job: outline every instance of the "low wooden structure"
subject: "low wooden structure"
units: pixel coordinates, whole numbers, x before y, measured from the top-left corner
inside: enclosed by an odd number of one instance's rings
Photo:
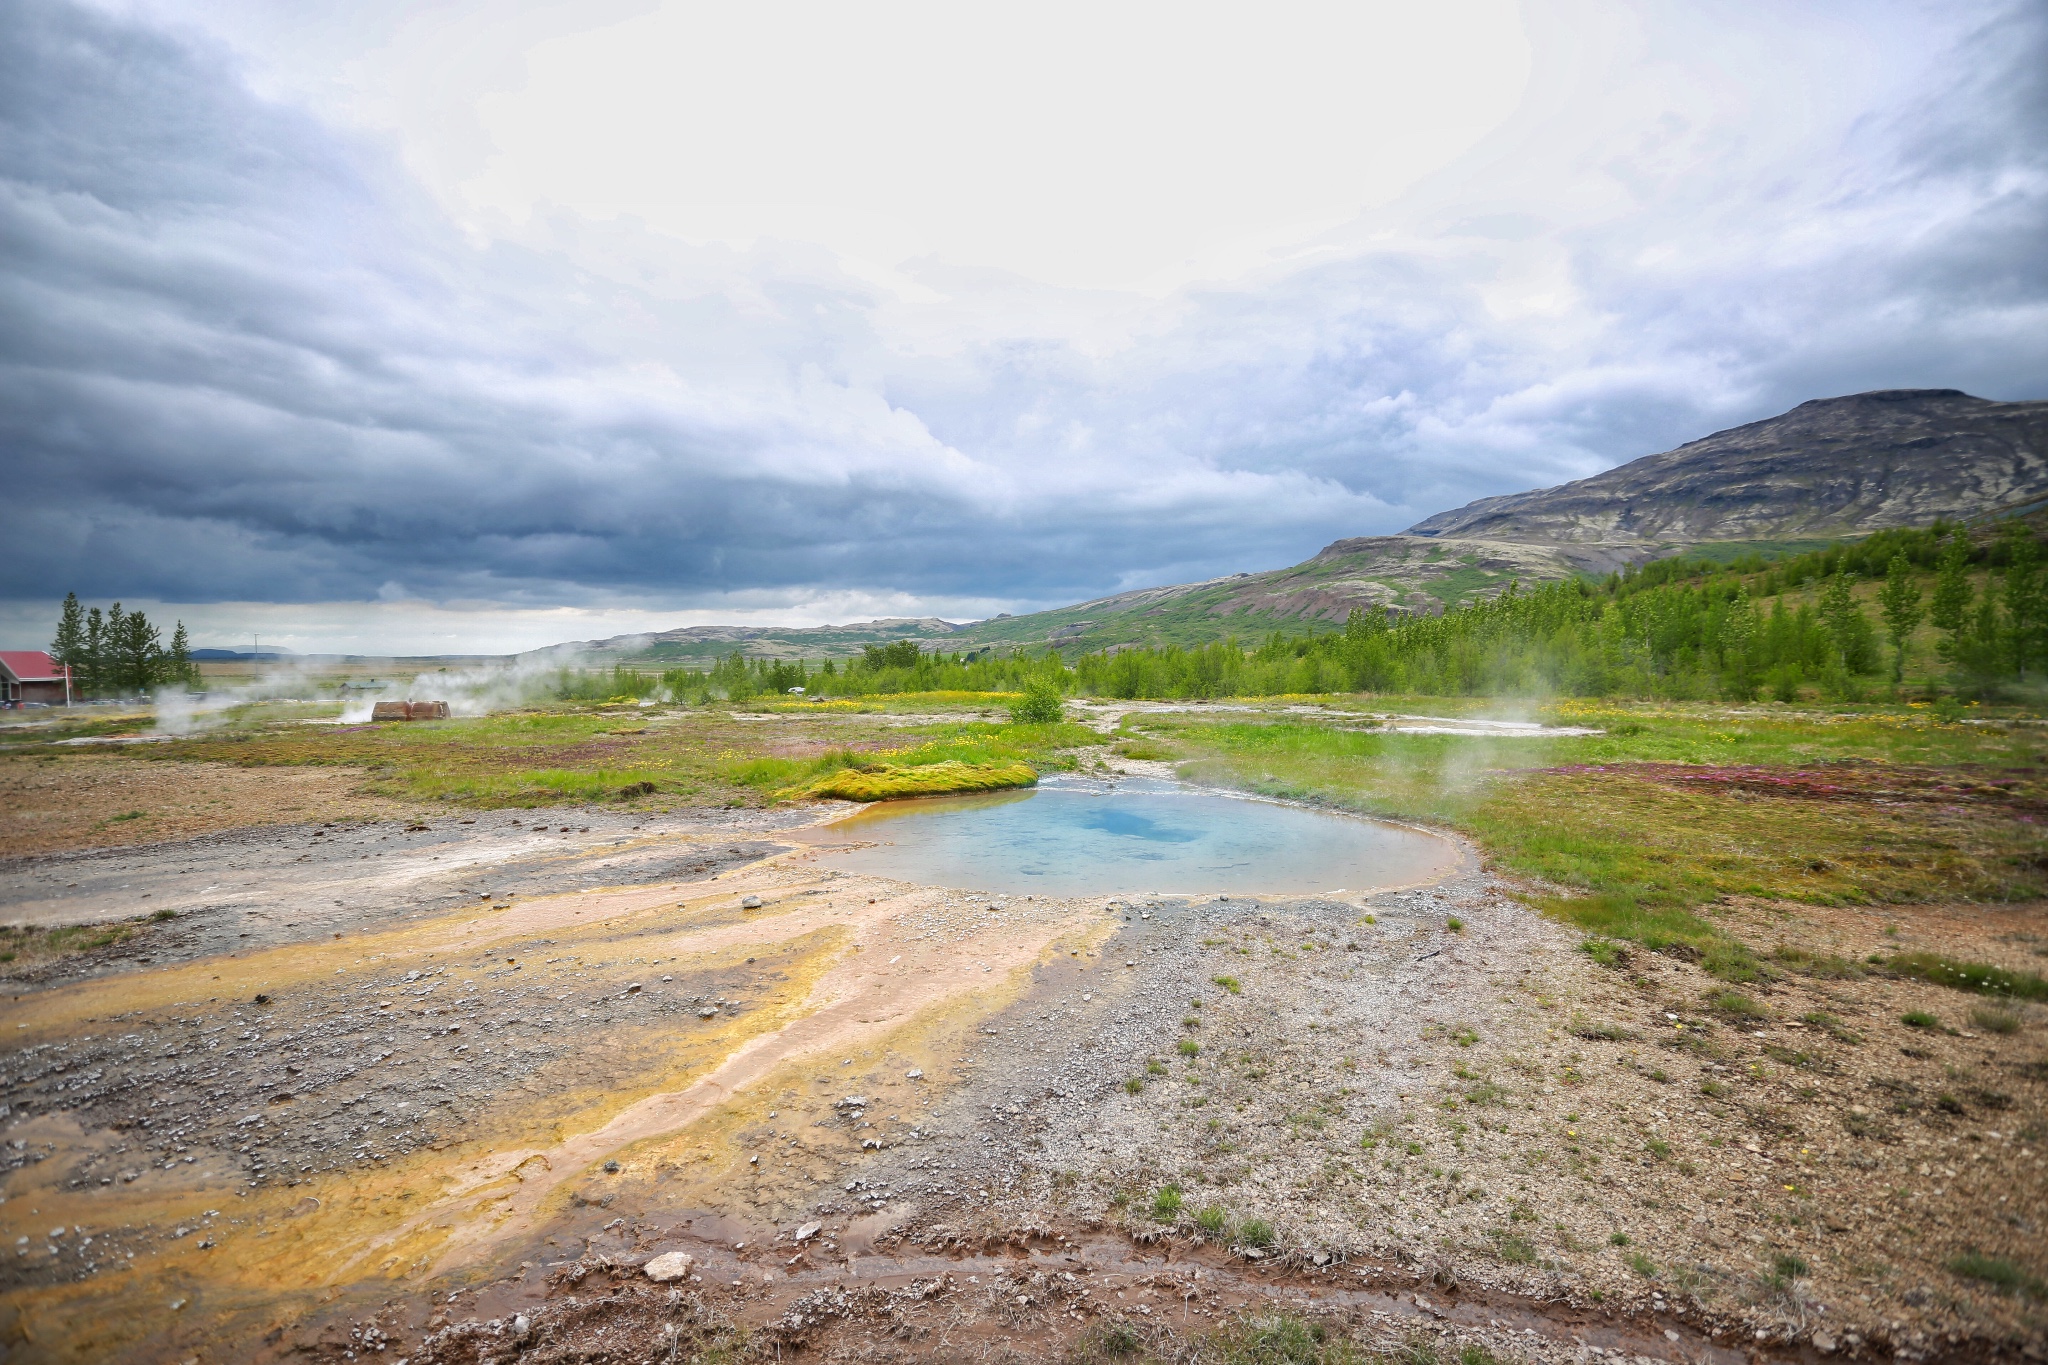
[[[371,721],[404,721],[448,719],[451,714],[449,706],[445,701],[381,701],[374,704]]]
[[[70,697],[66,670],[55,663],[46,651],[0,651],[0,704],[17,705],[24,703],[68,704]]]

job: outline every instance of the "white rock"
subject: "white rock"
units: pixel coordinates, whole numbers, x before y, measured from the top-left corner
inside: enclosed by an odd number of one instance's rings
[[[816,1236],[821,1231],[821,1225],[817,1223],[809,1223],[799,1227],[795,1234],[795,1241],[800,1244]]]
[[[661,1283],[677,1281],[689,1276],[694,1267],[694,1258],[686,1253],[678,1251],[657,1255],[644,1264],[643,1271],[649,1279]]]
[[[744,909],[757,909],[762,907],[763,903],[762,898],[757,895],[749,895],[743,898],[740,906]]]

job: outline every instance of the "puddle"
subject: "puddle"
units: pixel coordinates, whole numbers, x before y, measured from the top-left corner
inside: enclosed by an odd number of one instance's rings
[[[820,847],[819,864],[864,875],[1014,894],[1328,894],[1404,885],[1435,878],[1455,865],[1459,856],[1449,842],[1427,833],[1371,820],[1155,782],[1099,783],[1053,778],[1028,791],[879,803],[847,819],[801,832],[796,837]]]

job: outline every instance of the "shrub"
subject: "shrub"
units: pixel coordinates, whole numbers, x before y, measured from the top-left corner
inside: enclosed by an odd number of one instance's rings
[[[1241,1224],[1238,1230],[1238,1241],[1244,1246],[1263,1249],[1272,1246],[1276,1239],[1276,1234],[1270,1222],[1263,1219],[1248,1219]]]
[[[1052,684],[1041,679],[1027,683],[1022,697],[1008,708],[1015,724],[1056,724],[1064,718],[1064,712],[1059,690]]]
[[[1459,917],[1449,917],[1446,922],[1446,928],[1450,931],[1456,933],[1461,933],[1464,928],[1464,923]]]
[[[1170,1183],[1161,1187],[1155,1195],[1152,1207],[1153,1215],[1161,1221],[1171,1221],[1177,1218],[1183,1208],[1183,1192],[1177,1184]]]
[[[1210,1236],[1220,1235],[1226,1226],[1227,1216],[1223,1208],[1211,1204],[1199,1211],[1195,1220],[1197,1227]]]

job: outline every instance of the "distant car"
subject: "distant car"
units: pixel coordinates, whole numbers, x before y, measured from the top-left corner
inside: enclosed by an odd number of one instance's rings
[[[805,695],[806,691],[805,687],[792,687],[787,690],[789,695],[793,695],[800,696]]]

